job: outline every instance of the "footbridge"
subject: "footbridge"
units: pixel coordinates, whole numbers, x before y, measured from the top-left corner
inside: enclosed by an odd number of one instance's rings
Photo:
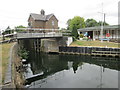
[[[41,38],[53,38],[62,37],[62,33],[17,33],[17,39],[28,39]]]
[[[59,46],[67,45],[68,38],[67,37],[63,37],[63,36],[62,32],[58,29],[29,29],[25,30],[19,29],[19,33],[18,31],[17,34],[16,38],[18,42],[18,43],[20,46],[24,46],[26,48],[32,49],[38,52],[42,51],[45,52],[49,53],[50,52],[55,52],[55,53],[59,52]]]
[[[18,30],[22,30],[22,32],[18,32],[17,35],[17,39],[26,39],[33,38],[31,39],[38,38],[53,38],[62,37],[63,36],[59,29],[30,29],[26,28],[28,29],[16,29]]]

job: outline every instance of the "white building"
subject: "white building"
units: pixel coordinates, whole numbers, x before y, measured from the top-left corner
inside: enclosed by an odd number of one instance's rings
[[[103,40],[107,40],[109,37],[110,41],[120,42],[120,25],[112,25],[110,26],[104,26],[103,29],[103,38],[102,36]],[[100,40],[101,38],[101,26],[96,26],[98,27],[93,27],[78,29],[78,31],[79,35],[81,32],[83,34],[87,32],[87,36],[89,37],[90,35],[91,39],[96,40]]]

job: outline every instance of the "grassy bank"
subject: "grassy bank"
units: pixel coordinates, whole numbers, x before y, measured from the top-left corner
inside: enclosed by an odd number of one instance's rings
[[[13,80],[12,78],[14,84],[16,88],[23,88],[23,86],[25,82],[25,81],[23,73],[22,64],[21,59],[18,55],[18,47],[17,43],[14,47],[13,52],[13,67],[12,71],[13,75],[12,73]]]
[[[3,68],[1,69],[2,71],[1,70],[2,74],[2,84],[4,82],[6,70],[7,70],[8,62],[10,55],[9,57],[10,49],[14,43],[7,43],[5,44],[0,44],[0,47],[2,47],[2,51],[0,51],[1,54],[2,52],[2,66],[1,64],[0,68]]]
[[[104,41],[101,43],[101,41],[77,41],[73,42],[70,46],[84,46],[97,47],[109,47],[118,48],[118,47],[120,44],[120,43],[117,43]]]
[[[5,40],[10,40],[12,38],[6,37],[5,36]],[[3,41],[3,39],[4,38],[0,37],[0,41]]]

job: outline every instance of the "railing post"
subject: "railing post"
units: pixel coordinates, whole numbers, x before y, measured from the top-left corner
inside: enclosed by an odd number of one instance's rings
[[[32,37],[59,37],[60,36],[60,37],[62,36],[62,33],[60,33],[60,30],[57,29],[57,31],[54,32],[51,32],[50,31],[47,33],[45,32],[45,29],[41,29],[41,31],[43,31],[42,33],[29,32],[29,29],[27,29],[28,30],[27,33],[25,32],[24,33],[19,33],[17,34],[18,38],[32,38]],[[32,29],[32,30],[37,30],[37,29]],[[49,30],[52,30],[53,31],[52,29],[49,29]],[[55,28],[54,30],[56,30]],[[47,30],[48,30],[48,29]]]

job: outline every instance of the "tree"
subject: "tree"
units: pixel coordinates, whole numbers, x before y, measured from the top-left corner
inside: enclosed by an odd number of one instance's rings
[[[74,26],[76,29],[82,28],[86,27],[85,26],[84,18],[79,16],[75,16],[72,20],[71,18],[69,29],[72,30],[73,30]]]
[[[70,18],[67,22],[67,30],[70,30],[70,24],[71,20]]]
[[[11,34],[12,32],[10,26],[9,26],[5,29],[4,34]]]
[[[25,26],[21,25],[15,27],[17,33],[18,32],[25,31],[21,29],[20,31],[20,28],[27,28]],[[17,29],[18,29],[18,30],[17,31]]]
[[[102,21],[99,21],[98,24],[98,26],[101,26],[102,25]],[[104,22],[103,23],[104,26],[109,25],[108,23]]]
[[[17,26],[14,28],[27,28],[25,26],[21,25]]]
[[[74,38],[77,39],[79,35],[77,29],[77,25],[75,23],[73,26],[73,29],[71,33]]]
[[[71,33],[74,38],[77,39],[79,35],[78,36],[78,32],[77,29],[82,28],[86,27],[85,26],[84,18],[79,16],[75,16],[74,18],[68,20],[67,23],[68,26],[67,29],[73,31]]]
[[[96,20],[92,19],[87,19],[85,22],[85,26],[88,27],[93,27],[98,26],[98,24]]]

